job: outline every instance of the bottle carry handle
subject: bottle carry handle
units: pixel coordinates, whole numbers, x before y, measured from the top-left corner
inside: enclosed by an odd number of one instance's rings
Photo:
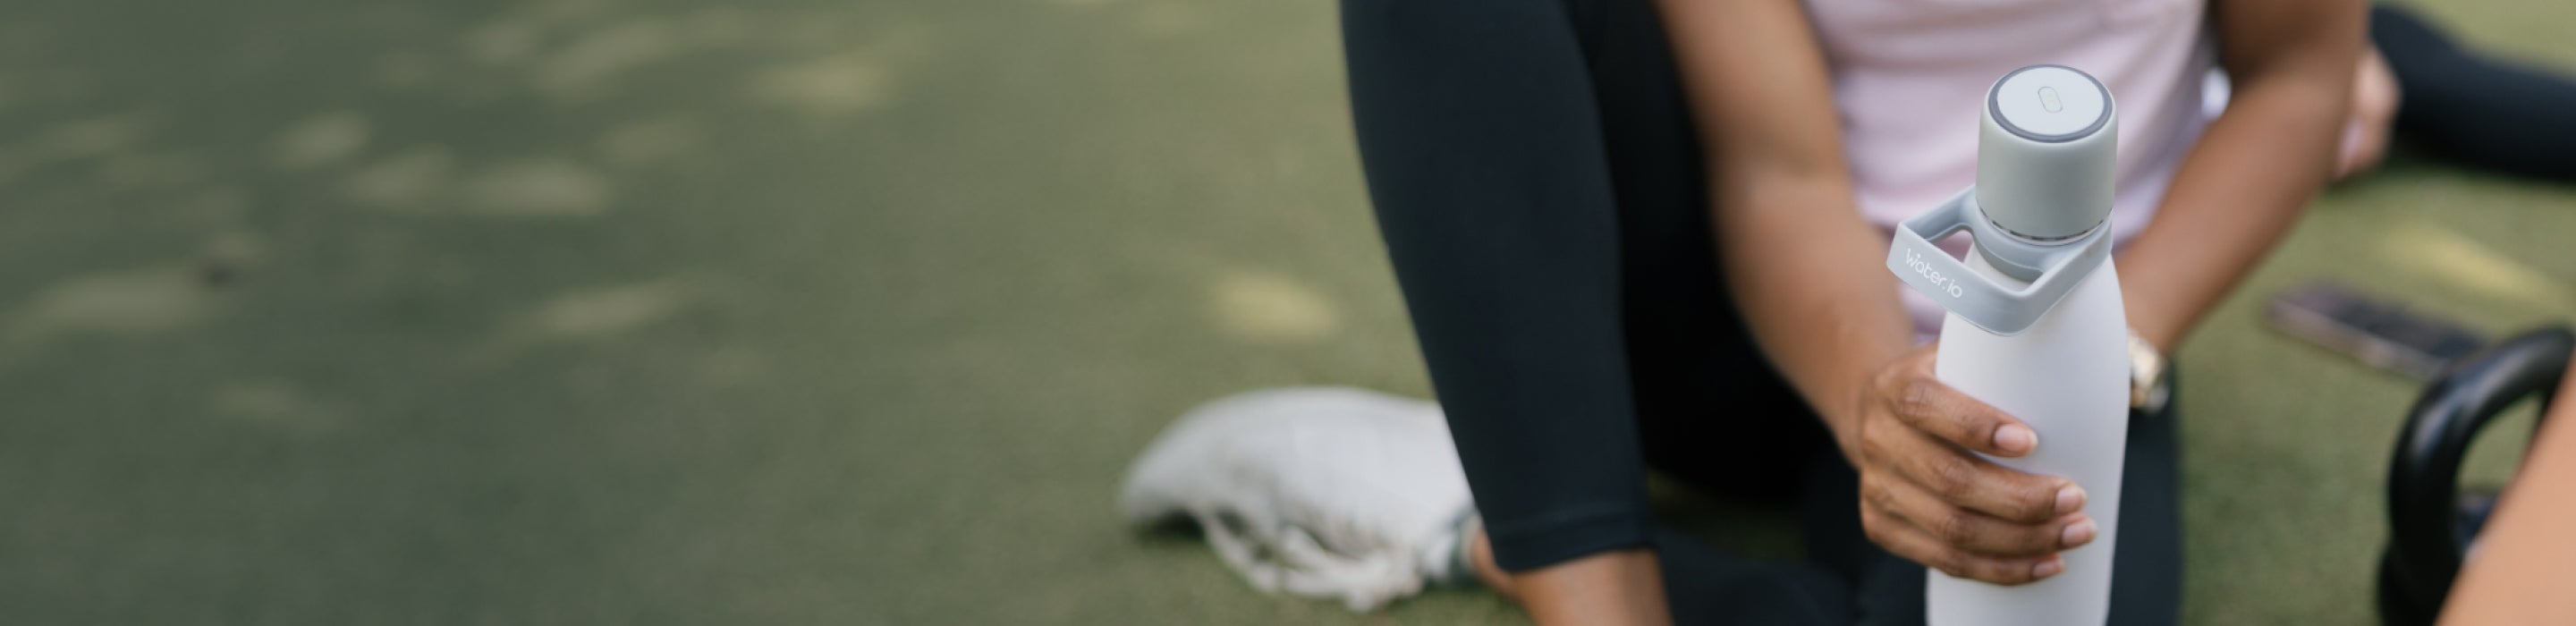
[[[2007,233],[1987,219],[1976,203],[1973,185],[1930,210],[1900,223],[1895,231],[1886,265],[1907,285],[1987,332],[2010,337],[2024,332],[2110,256],[2109,220],[2080,235],[2057,241],[2039,242]],[[1980,255],[2006,274],[2036,276],[2027,286],[2013,290],[1975,271],[1932,243],[1962,230],[1969,231]]]

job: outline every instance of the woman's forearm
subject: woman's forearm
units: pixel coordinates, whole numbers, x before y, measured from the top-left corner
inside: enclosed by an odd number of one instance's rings
[[[1725,274],[1748,325],[1769,359],[1829,425],[1848,454],[1859,400],[1869,375],[1904,352],[1912,343],[1911,323],[1897,295],[1897,283],[1885,267],[1886,236],[1860,219],[1848,193],[1833,180],[1804,180],[1782,174],[1769,181],[1721,182],[1718,203],[1731,207],[1717,216]]]
[[[2129,244],[2119,259],[2122,286],[2131,324],[2143,338],[2162,349],[2170,351],[2287,232],[2324,181],[2330,166],[2335,116],[2314,111],[2318,101],[2293,92],[2266,98],[2264,93],[2243,94],[2208,131],[2177,174],[2154,221]]]
[[[1910,329],[1884,261],[1888,239],[1858,215],[1833,109],[1828,67],[1798,1],[1708,2],[1665,0],[1660,3],[1708,157],[1712,222],[1730,289],[1765,354],[1832,427],[1848,453],[1853,412],[1867,374],[1900,354],[1910,343]]]
[[[2117,262],[2130,324],[2142,337],[2168,352],[2277,244],[2328,179],[2341,126],[2350,102],[2352,68],[2361,46],[2361,5],[2347,0],[2231,0],[2218,5],[2215,18],[2235,90],[2228,106],[2188,154],[2166,193],[2156,218],[2128,245]]]

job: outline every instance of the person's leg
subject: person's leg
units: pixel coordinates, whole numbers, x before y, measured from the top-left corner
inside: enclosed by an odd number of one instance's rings
[[[1664,370],[1666,363],[1689,362],[1692,338],[1733,324],[1714,279],[1694,142],[1651,7],[1641,0],[1565,3],[1554,0],[1344,0],[1344,34],[1356,127],[1380,226],[1500,569],[1521,573],[1617,549],[1657,549],[1672,610],[1681,619],[1733,623],[1768,616],[1781,623],[1835,623],[1845,614],[1843,595],[1820,579],[1727,557],[1655,530],[1647,506],[1637,420],[1640,409],[1692,404],[1712,418],[1725,393],[1688,388],[1727,380],[1701,370]],[[1630,274],[1669,267],[1691,268],[1680,279]]]
[[[2182,543],[2180,499],[2178,399],[2181,395],[2179,374],[2169,378],[2172,393],[2160,413],[2150,415],[2132,411],[2124,462],[2120,529],[2114,554],[2110,626],[2167,626],[2178,623],[2182,593]]]
[[[2178,623],[2181,597],[2181,542],[2176,401],[2169,401],[2159,414],[2131,413],[2124,459],[2120,529],[2115,547],[2110,624],[2114,626],[2165,626]],[[1820,461],[1806,523],[1811,532],[1828,529],[1821,548],[1839,556],[1829,561],[1853,574],[1863,624],[1922,624],[1924,620],[1925,567],[1880,551],[1865,538],[1857,521],[1857,478],[1846,463]]]
[[[1733,301],[1719,264],[1697,131],[1656,9],[1644,0],[1578,0],[1578,25],[1588,50],[1620,209],[1626,345],[1645,456],[1649,467],[1724,496],[1786,502],[1798,494],[1797,470],[1811,450],[1832,447],[1831,435],[1758,348]]]
[[[2373,6],[2370,34],[2397,80],[2401,97],[2394,130],[2400,139],[2450,160],[2511,174],[2556,180],[2576,180],[2576,132],[2576,82],[2565,75],[2496,59],[2465,48],[2412,11],[2384,3]]]
[[[1578,32],[1587,49],[1620,211],[1626,344],[1643,451],[1649,467],[1722,496],[1784,502],[1798,494],[1802,464],[1811,451],[1833,449],[1830,434],[1759,351],[1732,300],[1719,265],[1696,130],[1663,27],[1652,4],[1643,0],[1573,1]],[[1824,569],[1801,563],[1757,563],[1719,550],[1668,526],[1658,526],[1654,538],[1676,624],[1844,624],[1853,615],[1847,586]]]
[[[1507,571],[1529,570],[1608,550],[1646,546],[1650,529],[1621,322],[1616,203],[1582,53],[1560,5],[1553,0],[1345,0],[1342,19],[1354,122],[1371,199],[1438,398],[1443,405],[1497,561]]]

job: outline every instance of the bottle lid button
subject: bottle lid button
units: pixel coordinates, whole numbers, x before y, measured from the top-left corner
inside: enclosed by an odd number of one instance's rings
[[[1996,83],[1988,97],[1994,118],[2014,134],[2036,141],[2061,142],[2080,138],[2100,129],[2108,120],[2110,113],[2110,94],[2090,75],[2063,66],[2037,65],[2017,70]]]

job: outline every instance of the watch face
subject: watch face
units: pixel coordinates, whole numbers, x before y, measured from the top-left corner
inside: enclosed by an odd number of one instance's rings
[[[2147,343],[2133,335],[2129,340],[2128,349],[2133,384],[2142,388],[2158,376],[2162,358]]]
[[[2164,384],[2164,360],[2151,345],[2132,333],[2129,342],[2129,353],[2131,369],[2131,407],[2153,412],[2162,406],[2169,395],[2169,386]]]

